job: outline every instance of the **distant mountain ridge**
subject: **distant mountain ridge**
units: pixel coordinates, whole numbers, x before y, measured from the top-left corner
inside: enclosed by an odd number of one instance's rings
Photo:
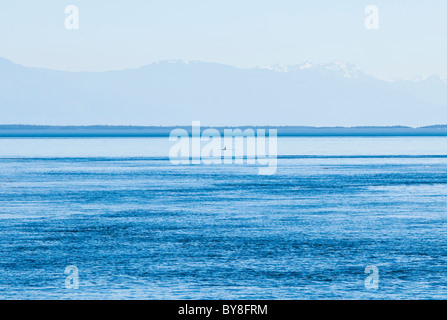
[[[161,61],[136,69],[102,72],[67,72],[25,67],[0,58],[0,107],[2,112],[0,122],[6,124],[87,125],[94,124],[127,125],[154,125],[173,126],[199,120],[203,125],[216,126],[268,125],[319,126],[388,126],[392,125],[423,126],[447,122],[447,85],[445,80],[437,76],[415,81],[409,80],[385,81],[364,73],[352,64],[338,61],[321,64],[307,62],[294,66],[275,65],[249,69],[241,69],[221,64],[192,61]]]

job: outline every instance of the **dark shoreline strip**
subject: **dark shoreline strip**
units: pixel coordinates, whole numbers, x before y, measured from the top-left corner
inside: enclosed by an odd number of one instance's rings
[[[133,138],[164,137],[168,137],[171,131],[175,129],[184,129],[191,135],[191,126],[166,127],[116,126],[43,126],[21,125],[0,125],[0,137],[5,138],[98,138]],[[447,136],[447,125],[433,126],[416,128],[399,126],[389,127],[326,127],[268,126],[214,127],[202,127],[201,131],[211,128],[215,128],[223,135],[225,129],[252,129],[256,131],[258,129],[277,129],[277,133],[279,137],[440,137]]]

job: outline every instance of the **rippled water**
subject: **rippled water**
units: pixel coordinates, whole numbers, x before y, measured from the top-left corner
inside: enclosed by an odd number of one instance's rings
[[[171,165],[165,156],[170,144],[166,139],[0,139],[0,298],[60,299],[58,298],[216,299],[398,299],[447,298],[447,156],[447,138],[282,138],[277,142],[280,153],[277,174],[273,176],[257,176],[255,167],[246,165]],[[80,289],[66,289],[64,269],[68,264],[79,267]],[[378,290],[365,289],[365,268],[369,264],[379,268],[380,285]]]

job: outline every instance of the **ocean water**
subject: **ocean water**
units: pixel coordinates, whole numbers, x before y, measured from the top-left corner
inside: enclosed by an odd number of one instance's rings
[[[172,165],[167,157],[171,142],[163,138],[129,139],[0,139],[0,298],[5,299],[447,299],[447,138],[278,138],[279,157],[277,173],[272,176],[259,176],[254,165]],[[365,288],[365,267],[375,265],[379,272],[379,289]],[[65,267],[75,265],[79,271],[79,289],[66,289]]]

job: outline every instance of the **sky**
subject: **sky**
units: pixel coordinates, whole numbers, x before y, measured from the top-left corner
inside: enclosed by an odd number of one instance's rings
[[[138,67],[162,60],[194,60],[220,63],[245,68],[276,64],[296,65],[308,61],[319,63],[335,61],[344,61],[356,64],[362,71],[385,79],[412,78],[437,74],[447,79],[447,18],[447,0],[357,0],[345,1],[323,0],[302,1],[296,0],[173,0],[153,1],[131,0],[122,1],[112,0],[15,0],[1,3],[0,8],[0,56],[26,66],[72,71],[99,71],[124,69]],[[375,5],[379,10],[379,30],[369,30],[365,26],[365,8],[369,5]],[[69,5],[75,5],[79,10],[79,30],[68,30],[65,25],[66,15],[65,8]]]

